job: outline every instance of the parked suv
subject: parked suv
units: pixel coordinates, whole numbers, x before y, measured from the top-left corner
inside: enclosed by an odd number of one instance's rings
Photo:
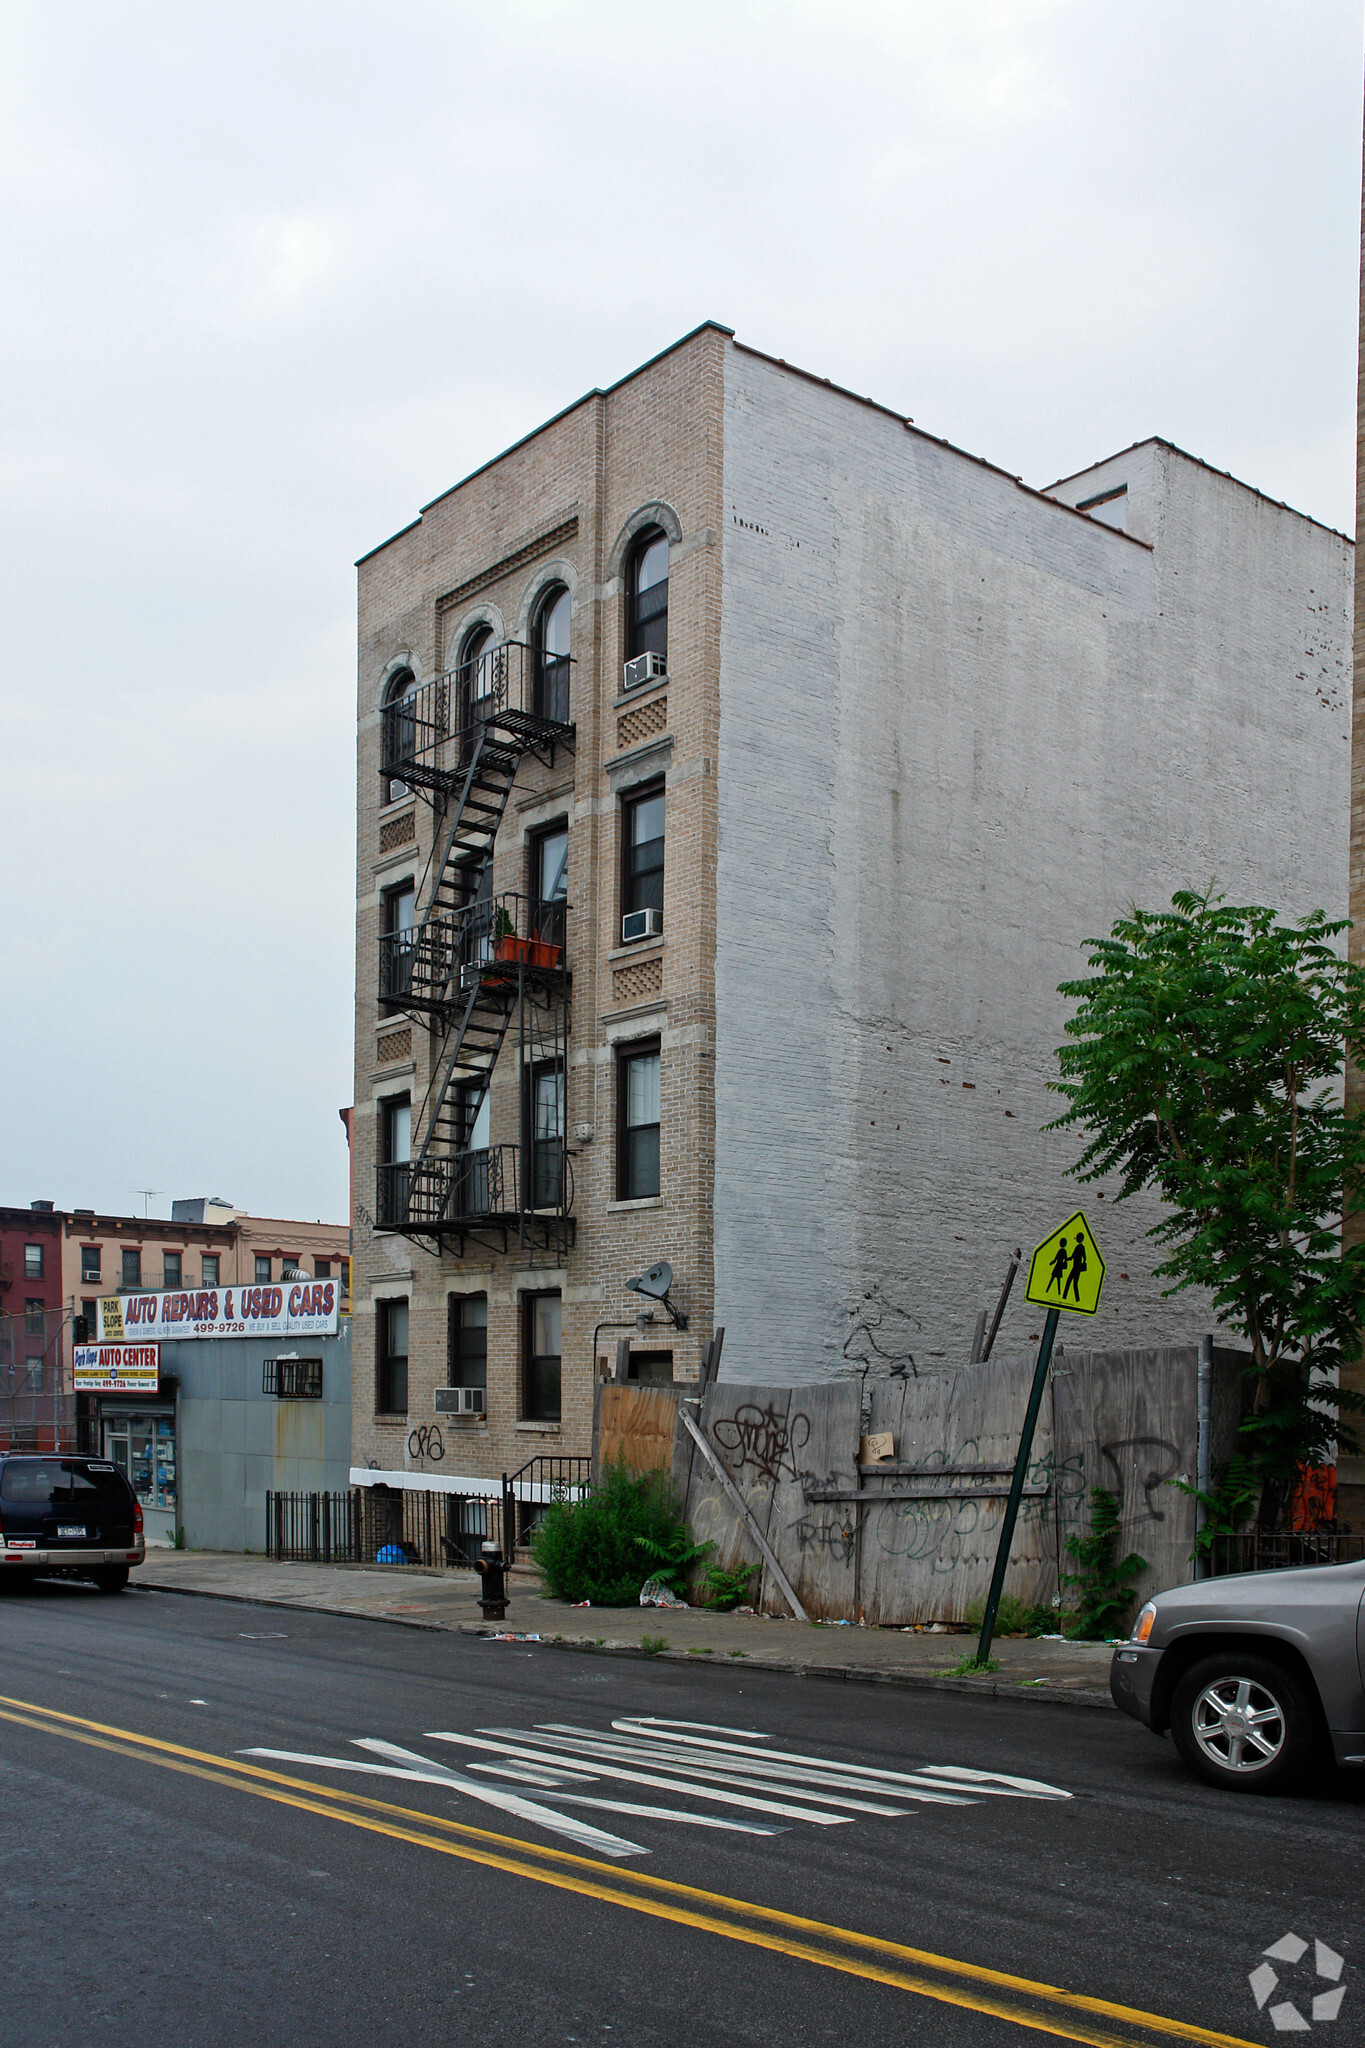
[[[6,1579],[15,1576],[15,1567],[32,1572],[91,1578],[102,1593],[119,1593],[127,1584],[130,1566],[145,1561],[142,1507],[128,1482],[112,1463],[85,1457],[20,1455],[0,1458],[0,1571]]]
[[[1169,1732],[1183,1761],[1208,1782],[1234,1790],[1284,1790],[1319,1760],[1365,1766],[1365,1562],[1243,1573],[1166,1590],[1142,1607],[1129,1641],[1116,1648],[1111,1666],[1110,1691],[1116,1705],[1158,1733]]]

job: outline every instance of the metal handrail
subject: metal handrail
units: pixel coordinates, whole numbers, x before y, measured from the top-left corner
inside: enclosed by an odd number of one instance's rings
[[[556,1153],[549,1168],[556,1185],[536,1187],[534,1166],[529,1190],[523,1184],[519,1144],[504,1144],[428,1156],[425,1160],[384,1163],[376,1167],[376,1223],[381,1228],[516,1220],[521,1214],[570,1216],[573,1212],[574,1184],[572,1161],[562,1140],[541,1140],[535,1150],[543,1156]],[[550,1199],[536,1200],[544,1192]]]
[[[449,911],[437,911],[419,925],[379,935],[379,1000],[398,1003],[446,1000],[451,989],[466,989],[477,981],[502,982],[518,967],[539,976],[565,974],[568,903],[562,899],[547,903],[518,892],[505,892]]]
[[[571,656],[546,657],[524,642],[507,641],[487,648],[382,709],[380,765],[383,775],[408,780],[410,770],[423,768],[455,773],[481,727],[529,737],[567,735],[569,728]]]

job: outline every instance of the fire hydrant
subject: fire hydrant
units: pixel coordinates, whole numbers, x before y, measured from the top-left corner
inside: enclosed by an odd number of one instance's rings
[[[505,1619],[507,1604],[507,1593],[504,1561],[500,1547],[494,1542],[485,1541],[481,1546],[481,1555],[474,1563],[483,1581],[479,1603],[485,1619]]]

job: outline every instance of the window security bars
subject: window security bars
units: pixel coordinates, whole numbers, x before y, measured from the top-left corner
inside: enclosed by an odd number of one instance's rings
[[[277,1358],[263,1360],[263,1392],[284,1399],[322,1399],[322,1359]]]

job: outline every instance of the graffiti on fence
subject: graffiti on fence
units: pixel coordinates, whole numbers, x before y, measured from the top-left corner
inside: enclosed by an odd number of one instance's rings
[[[808,1552],[824,1555],[845,1564],[851,1561],[855,1550],[856,1534],[851,1518],[842,1518],[837,1515],[822,1516],[809,1510],[788,1526],[799,1550],[804,1555]]]
[[[868,1505],[867,1539],[888,1557],[927,1564],[934,1575],[948,1575],[962,1563],[975,1538],[992,1542],[1004,1506],[1001,1496],[978,1496],[965,1492],[957,1498],[892,1499]],[[1024,1483],[1031,1488],[1046,1488],[1048,1492],[1025,1495],[1020,1504],[1019,1525],[1037,1525],[1053,1513],[1053,1491],[1077,1478],[1070,1469],[1078,1460],[1066,1460],[1065,1476],[1057,1466],[1051,1450],[1040,1453],[1028,1466]],[[969,1464],[980,1447],[970,1439],[950,1453],[939,1453],[925,1462],[948,1469]]]
[[[1126,1526],[1148,1522],[1165,1522],[1166,1514],[1154,1498],[1157,1489],[1166,1487],[1177,1475],[1183,1458],[1179,1446],[1161,1437],[1144,1435],[1115,1440],[1100,1445],[1101,1457],[1113,1473],[1113,1491]],[[1137,1501],[1128,1499],[1125,1478],[1125,1466],[1136,1466],[1136,1482],[1142,1493],[1143,1504],[1140,1509]],[[1136,1454],[1125,1459],[1124,1453]]]
[[[717,1418],[710,1427],[716,1444],[730,1455],[726,1460],[733,1470],[753,1469],[774,1483],[784,1473],[794,1479],[799,1476],[794,1455],[808,1443],[811,1432],[810,1416],[801,1411],[789,1417],[780,1415],[774,1405],[741,1404],[732,1418]]]

